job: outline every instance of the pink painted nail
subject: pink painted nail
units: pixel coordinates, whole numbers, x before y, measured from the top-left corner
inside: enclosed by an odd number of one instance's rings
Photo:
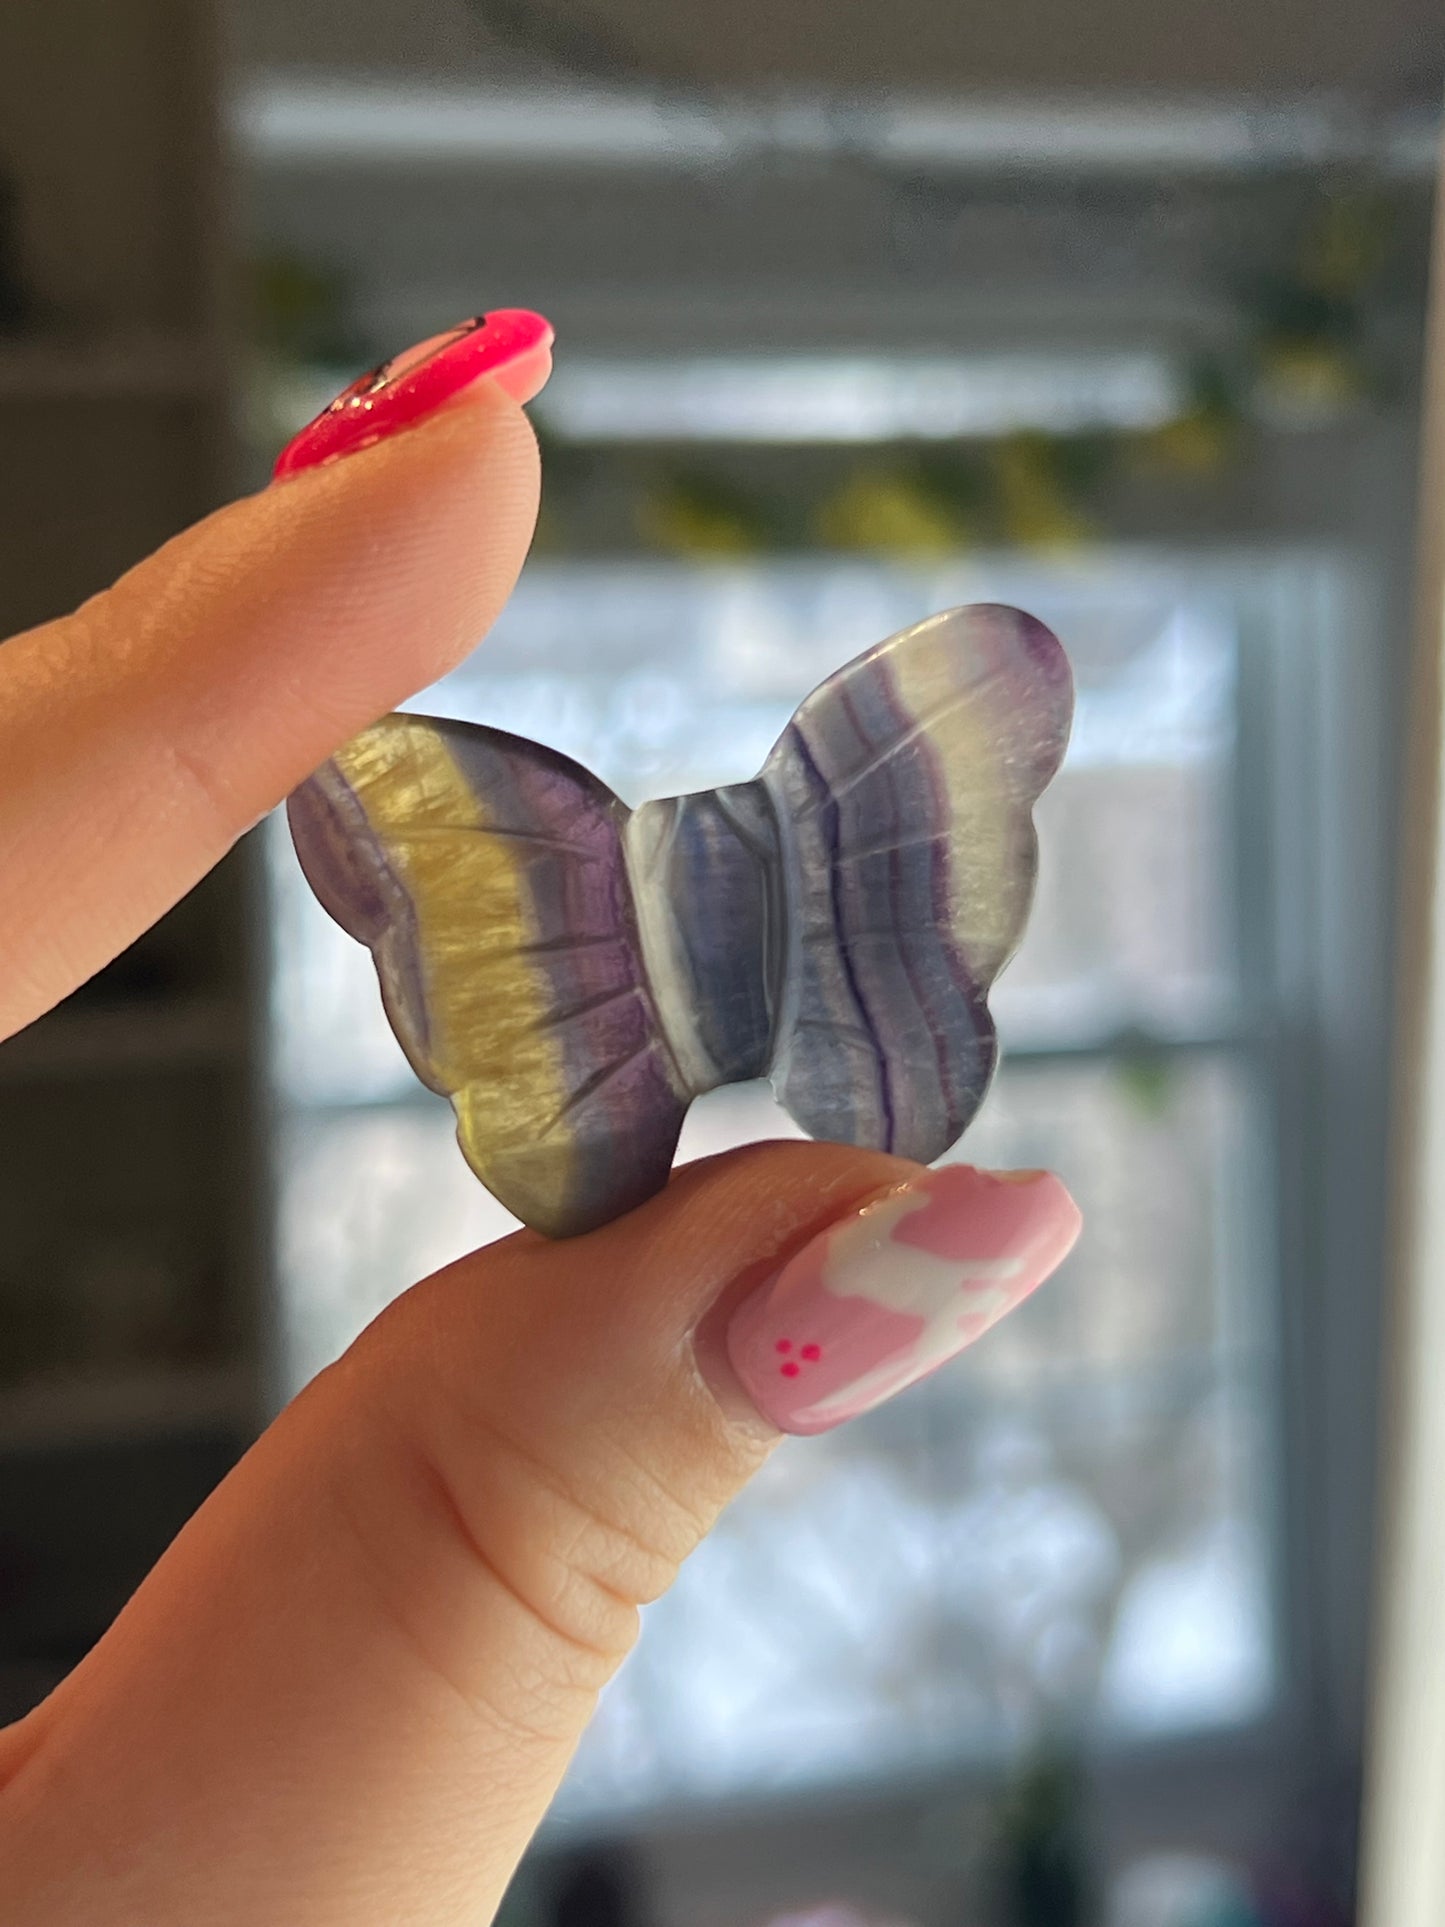
[[[864,1413],[947,1362],[1021,1302],[1056,1269],[1078,1238],[1082,1216],[1060,1179],[1047,1172],[998,1174],[952,1165],[886,1194],[819,1234],[735,1311],[726,1338],[732,1368],[763,1416],[786,1433],[817,1434]]]
[[[540,315],[525,310],[500,310],[472,319],[409,348],[353,382],[288,444],[275,463],[273,479],[280,479],[362,449],[417,423],[483,376],[493,378],[518,401],[528,401],[542,386],[550,371],[551,325]]]

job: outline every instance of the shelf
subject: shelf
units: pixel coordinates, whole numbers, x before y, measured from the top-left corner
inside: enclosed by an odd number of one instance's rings
[[[132,1440],[204,1429],[232,1429],[244,1435],[256,1426],[259,1407],[254,1382],[249,1372],[235,1366],[202,1369],[140,1372],[102,1376],[48,1378],[0,1392],[0,1452],[63,1447],[87,1442]]]
[[[129,1005],[54,1013],[0,1044],[0,1088],[25,1083],[87,1078],[135,1071],[150,1072],[191,1071],[241,1060],[246,1043],[245,1014],[232,1002],[212,997],[197,997],[183,1001],[152,1005]]]
[[[221,358],[213,347],[191,338],[144,337],[40,339],[0,338],[0,401],[203,400],[224,394]]]

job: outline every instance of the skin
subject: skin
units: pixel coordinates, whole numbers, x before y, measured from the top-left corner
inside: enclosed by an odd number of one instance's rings
[[[623,1221],[560,1247],[523,1232],[414,1287],[286,1410],[187,1527],[99,1645],[41,1708],[0,1736],[0,1885],[8,1927],[233,1927],[435,1927],[488,1921],[564,1770],[601,1688],[635,1640],[638,1604],[655,1598],[776,1440],[728,1375],[717,1337],[728,1308],[827,1223],[916,1170],[898,1160],[830,1145],[761,1145],[683,1170],[665,1193]],[[225,509],[179,537],[73,615],[13,638],[0,652],[0,1037],[22,1027],[82,982],[188,890],[236,839],[341,742],[458,661],[493,622],[520,570],[536,516],[539,461],[522,409],[496,384],[482,383],[423,425]]]

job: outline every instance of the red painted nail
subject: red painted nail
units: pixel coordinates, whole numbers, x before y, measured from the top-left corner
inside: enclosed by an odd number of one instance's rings
[[[524,310],[500,310],[469,320],[400,353],[352,383],[281,451],[272,475],[280,479],[362,449],[416,424],[483,376],[493,378],[517,401],[528,401],[542,386],[550,371],[551,325],[540,315]]]

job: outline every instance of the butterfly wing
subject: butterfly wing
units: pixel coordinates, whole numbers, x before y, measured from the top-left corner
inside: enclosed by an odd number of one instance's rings
[[[1061,761],[1072,719],[1072,682],[1063,648],[1042,623],[1002,605],[974,605],[933,617],[870,650],[824,683],[803,703],[770,757],[763,776],[784,834],[791,913],[785,994],[777,1026],[773,1081],[782,1103],[808,1132],[931,1162],[955,1143],[983,1100],[998,1054],[986,993],[1023,933],[1038,864],[1031,807]]]
[[[659,1028],[638,946],[622,842],[628,811],[604,784],[562,755],[490,728],[411,715],[392,715],[351,742],[294,794],[288,806],[293,839],[311,888],[338,923],[372,951],[391,1024],[420,1079],[453,1102],[462,1152],[483,1183],[519,1218],[552,1235],[570,1235],[615,1217],[665,1183],[686,1106]]]

